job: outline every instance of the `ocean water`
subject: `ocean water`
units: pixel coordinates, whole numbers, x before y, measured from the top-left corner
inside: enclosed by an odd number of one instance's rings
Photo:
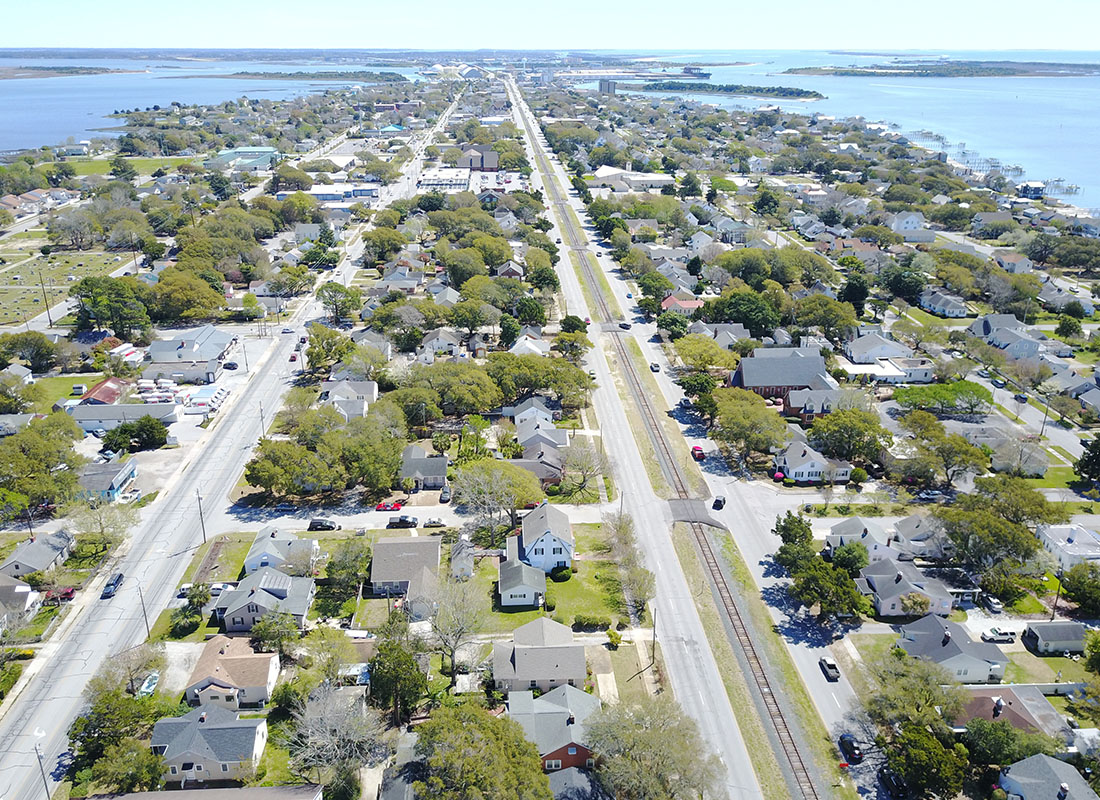
[[[694,99],[729,108],[753,108],[765,105],[887,122],[910,134],[924,130],[947,138],[943,148],[954,157],[981,167],[983,158],[1021,167],[1024,173],[1011,179],[1061,180],[1081,187],[1078,194],[1064,196],[1065,201],[1100,212],[1100,161],[1095,152],[1096,132],[1100,127],[1100,76],[1021,78],[888,78],[782,75],[790,67],[882,63],[894,55],[962,59],[1077,62],[1100,63],[1100,52],[1016,51],[923,52],[851,54],[822,51],[649,51],[641,53],[618,50],[605,53],[673,62],[747,62],[741,66],[711,67],[711,82],[794,86],[820,91],[827,98],[811,102],[709,95],[685,95]],[[108,60],[14,59],[0,57],[0,67],[31,65],[93,65],[141,71],[134,73],[0,81],[0,150],[39,146],[104,134],[94,129],[114,126],[117,121],[103,117],[116,109],[185,103],[215,103],[244,96],[280,99],[320,90],[333,85],[295,80],[245,80],[210,76],[248,70],[278,72],[306,70],[372,69],[396,71],[414,80],[418,77],[412,68],[305,63]]]
[[[34,65],[53,66],[93,66],[137,71],[128,73],[0,80],[0,151],[61,143],[71,136],[77,140],[110,134],[97,130],[120,125],[120,120],[104,117],[116,110],[168,105],[174,101],[186,104],[211,104],[241,97],[284,99],[347,84],[294,80],[263,80],[211,77],[245,71],[274,72],[368,70],[397,72],[414,81],[418,76],[412,68],[364,65],[360,66],[300,63],[242,62],[151,61],[118,59],[36,59],[0,57],[0,68]]]
[[[1100,52],[1004,51],[913,53],[858,55],[811,51],[676,51],[639,54],[672,62],[748,62],[746,66],[710,67],[710,82],[789,86],[812,89],[826,95],[826,99],[813,102],[697,94],[686,97],[728,108],[752,108],[777,105],[787,110],[815,111],[840,117],[859,116],[896,125],[903,132],[931,131],[949,140],[942,149],[962,161],[992,159],[1024,168],[1024,175],[1011,180],[1060,178],[1081,188],[1078,194],[1062,196],[1067,203],[1100,210],[1100,161],[1096,154],[1096,133],[1100,128],[1100,76],[1003,78],[892,78],[786,75],[780,73],[793,67],[885,63],[893,55],[979,60],[1001,60],[1100,63]],[[968,152],[960,158],[959,144]]]

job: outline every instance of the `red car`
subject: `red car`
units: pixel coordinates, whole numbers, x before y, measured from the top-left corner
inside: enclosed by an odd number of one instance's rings
[[[691,454],[693,459],[700,461],[705,460],[706,456],[704,451],[701,446],[693,446],[691,449]]]
[[[51,600],[62,601],[70,601],[74,598],[75,592],[75,587],[68,587],[63,589],[49,590],[47,591],[45,597],[47,601]]]
[[[401,502],[384,502],[376,505],[376,511],[397,511],[401,510],[402,506]]]
[[[298,354],[296,353],[291,353],[289,360],[291,362],[296,362],[298,359]]]

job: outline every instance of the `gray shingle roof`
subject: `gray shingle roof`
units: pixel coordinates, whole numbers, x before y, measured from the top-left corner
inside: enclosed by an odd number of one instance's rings
[[[19,544],[8,558],[0,566],[0,571],[6,571],[4,568],[18,564],[22,567],[30,566],[32,571],[42,571],[47,570],[57,562],[61,553],[72,547],[75,538],[67,531],[61,530],[56,532],[38,535],[32,540],[27,540]],[[21,570],[24,574],[26,569]]]
[[[445,477],[447,473],[447,458],[440,456],[431,457],[421,448],[415,445],[409,445],[402,451],[402,460],[400,472],[400,479],[423,479],[429,477]]]
[[[241,581],[236,589],[223,592],[218,598],[215,608],[222,610],[225,617],[229,617],[252,602],[270,610],[289,613],[297,617],[305,617],[312,601],[314,586],[314,579],[305,577],[293,577],[270,567],[263,567]]]
[[[543,534],[548,532],[565,542],[573,544],[573,534],[569,518],[564,512],[548,503],[545,503],[524,516],[522,523],[522,534],[524,543],[534,542]]]
[[[821,355],[806,356],[800,355],[792,355],[788,357],[760,357],[754,354],[752,358],[746,358],[741,361],[737,372],[739,384],[745,388],[767,387],[772,386],[800,388],[817,387],[821,382],[819,376],[827,376],[827,371],[824,359]]]
[[[992,663],[1007,664],[1009,660],[995,644],[973,641],[962,626],[933,614],[929,614],[917,621],[901,628],[902,638],[898,643],[910,656],[924,658],[935,663],[940,663],[957,655],[962,654]]]
[[[422,537],[389,537],[378,540],[374,545],[370,576],[372,583],[386,583],[409,582],[425,567],[434,572],[438,570],[441,548],[441,541],[439,537],[420,536]]]
[[[521,586],[530,587],[541,593],[546,594],[546,574],[540,569],[536,568],[517,560],[500,561],[499,570],[498,589],[501,594]]]
[[[535,699],[531,691],[512,691],[508,697],[508,715],[522,726],[526,738],[535,744],[540,755],[546,755],[568,744],[586,745],[586,720],[602,707],[599,699],[576,687],[565,685],[556,688]]]
[[[1017,762],[1003,769],[1004,773],[1020,785],[1021,789],[1027,792],[1026,800],[1034,800],[1057,797],[1060,785],[1064,783],[1068,786],[1068,791],[1063,800],[1096,800],[1098,796],[1072,765],[1060,760],[1044,754],[1038,754]]]
[[[259,729],[267,724],[264,719],[239,719],[237,713],[217,706],[201,706],[180,717],[161,719],[154,725],[151,742],[153,748],[164,748],[163,755],[168,760],[185,755],[192,754],[198,757],[205,757],[221,762],[251,761]]]

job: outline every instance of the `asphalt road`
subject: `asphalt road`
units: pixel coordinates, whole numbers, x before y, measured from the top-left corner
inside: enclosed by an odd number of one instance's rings
[[[623,508],[633,517],[647,566],[655,573],[656,587],[655,609],[658,638],[673,693],[685,712],[697,722],[704,738],[726,765],[726,788],[730,798],[760,798],[762,794],[720,675],[697,612],[694,599],[672,545],[670,534],[673,522],[668,502],[654,494],[633,434],[638,422],[629,418],[604,355],[607,334],[592,326],[589,333],[595,345],[587,366],[596,372],[598,387],[592,395],[602,437],[619,487],[623,490]],[[563,252],[559,273],[568,311],[583,317],[590,313],[567,253]],[[513,84],[509,83],[513,106],[521,124],[525,116],[536,127],[529,110]],[[555,217],[552,238],[560,234],[560,226],[572,223]],[[561,187],[569,186],[566,176],[551,162]],[[547,152],[537,138],[528,145]],[[537,171],[533,177],[541,185],[544,177]]]

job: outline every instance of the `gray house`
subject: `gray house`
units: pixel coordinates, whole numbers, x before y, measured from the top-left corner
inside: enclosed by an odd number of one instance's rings
[[[214,608],[216,616],[222,622],[226,633],[242,633],[251,631],[253,625],[267,614],[274,612],[285,612],[292,616],[299,628],[303,627],[315,594],[315,583],[311,577],[292,577],[270,567],[262,567],[241,581],[235,589],[226,591],[219,595]]]
[[[522,607],[539,606],[546,593],[546,573],[542,570],[524,562],[520,559],[518,535],[507,539],[506,558],[500,561],[498,569],[498,589],[501,605],[505,607]]]
[[[312,539],[301,539],[294,533],[281,530],[275,526],[266,526],[258,532],[244,562],[245,574],[250,575],[265,567],[280,568],[289,561],[296,566],[313,566],[321,556],[318,540]]]
[[[913,623],[902,627],[898,645],[912,657],[925,659],[943,667],[952,678],[961,683],[998,683],[1004,678],[1005,670],[1009,660],[995,644],[973,641],[962,626],[930,614]]]
[[[18,545],[12,553],[0,566],[0,573],[15,579],[34,572],[47,572],[66,561],[75,544],[75,537],[64,529],[56,532],[36,535]]]
[[[407,479],[413,481],[416,490],[425,489],[441,489],[447,484],[447,458],[441,455],[437,456],[430,456],[421,448],[415,445],[409,445],[402,451],[402,460],[399,473],[399,478],[402,483]]]
[[[950,612],[954,601],[949,589],[941,580],[926,577],[911,561],[901,562],[888,558],[873,563],[862,569],[856,583],[864,595],[870,596],[877,614],[883,617],[901,617],[913,615],[913,604],[906,598],[923,598],[927,600],[929,613],[946,617]]]
[[[498,689],[506,691],[539,689],[545,692],[562,685],[582,687],[587,676],[584,644],[574,641],[571,629],[544,616],[515,629],[512,643],[495,643],[493,647],[493,675]]]
[[[1037,754],[1002,768],[999,784],[1013,800],[1097,800],[1098,796],[1092,789],[1076,768],[1062,760],[1043,754]]]
[[[1083,653],[1085,649],[1085,636],[1087,629],[1083,623],[1071,621],[1045,621],[1030,623],[1021,638],[1024,643],[1040,653]]]
[[[201,706],[179,717],[161,719],[154,725],[151,740],[152,752],[164,756],[167,767],[166,780],[171,783],[204,782],[241,779],[250,776],[259,762],[267,742],[267,724],[265,718],[240,719],[238,713],[216,706]]]
[[[412,595],[416,587],[412,585],[419,580],[424,569],[434,574],[438,572],[441,549],[441,538],[432,536],[415,537],[390,537],[379,539],[373,549],[370,573],[371,591],[377,595]]]

